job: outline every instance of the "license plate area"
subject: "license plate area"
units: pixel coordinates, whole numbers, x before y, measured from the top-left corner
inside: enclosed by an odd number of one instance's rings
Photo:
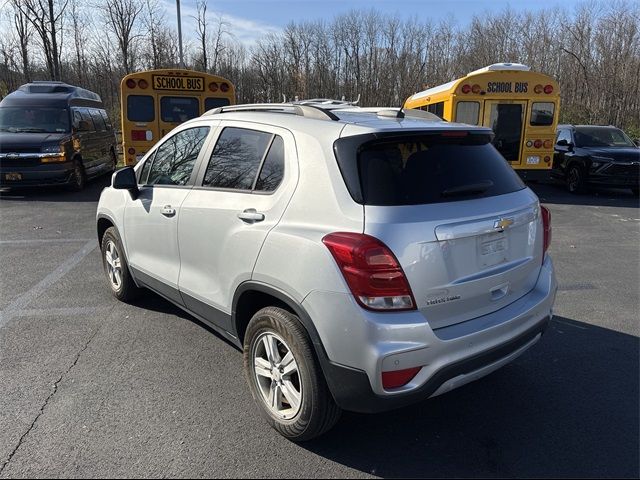
[[[22,180],[22,174],[20,173],[6,173],[5,176],[5,180],[10,181],[17,181]]]
[[[508,237],[505,232],[496,232],[483,235],[477,237],[477,253],[481,268],[486,268],[508,261],[509,246]]]

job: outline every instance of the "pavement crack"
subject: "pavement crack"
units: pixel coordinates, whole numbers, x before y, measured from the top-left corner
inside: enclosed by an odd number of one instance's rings
[[[26,431],[22,435],[13,449],[5,461],[4,459],[0,465],[0,475],[1,475],[30,433],[35,427],[39,419],[43,414],[46,408],[51,400],[57,392],[59,385],[67,375],[77,364],[82,354],[88,347],[102,327],[98,326],[76,355],[72,363],[58,378],[54,383],[52,390],[42,404],[36,416]]]

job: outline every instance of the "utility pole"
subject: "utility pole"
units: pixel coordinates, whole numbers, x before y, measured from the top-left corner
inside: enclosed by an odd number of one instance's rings
[[[184,64],[183,49],[182,38],[181,23],[180,0],[176,0],[177,10],[178,37],[179,45],[179,68],[183,69],[185,68]]]

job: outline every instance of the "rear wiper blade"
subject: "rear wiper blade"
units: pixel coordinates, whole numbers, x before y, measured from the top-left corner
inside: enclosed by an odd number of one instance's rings
[[[494,185],[492,181],[488,180],[480,182],[471,184],[462,185],[450,188],[445,190],[441,192],[441,196],[445,197],[461,195],[478,194],[483,193],[487,190]]]

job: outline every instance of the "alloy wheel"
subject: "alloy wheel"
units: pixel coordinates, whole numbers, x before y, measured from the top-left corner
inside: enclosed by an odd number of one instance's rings
[[[114,290],[119,290],[122,284],[122,271],[121,260],[116,246],[113,241],[109,240],[106,246],[105,252],[104,254],[106,263],[107,273],[111,285]]]
[[[271,413],[275,416],[282,419],[293,419],[298,413],[302,404],[302,383],[299,368],[291,350],[281,337],[271,332],[267,332],[259,336],[254,344],[252,354],[254,377],[263,401]]]

